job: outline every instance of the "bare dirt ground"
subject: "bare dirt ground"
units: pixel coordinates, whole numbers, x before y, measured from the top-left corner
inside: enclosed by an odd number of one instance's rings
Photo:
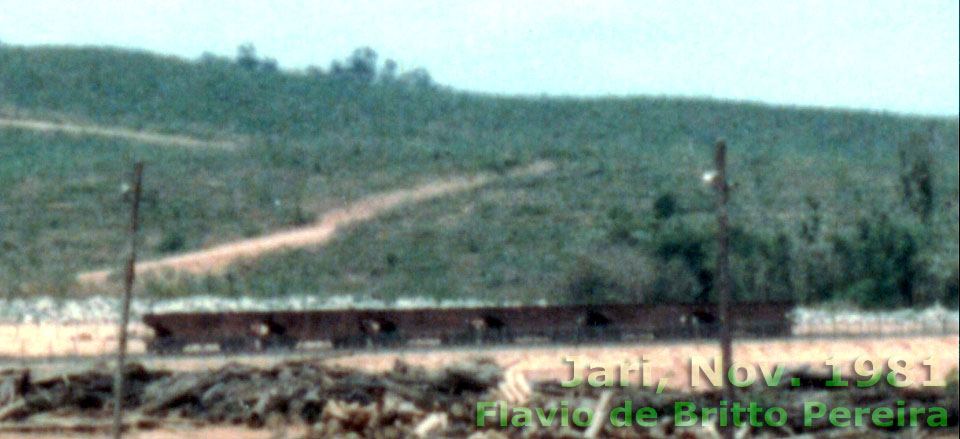
[[[33,119],[27,119],[11,118],[0,116],[0,129],[6,128],[23,129],[44,132],[57,132],[80,135],[91,135],[104,137],[117,138],[134,141],[165,146],[194,147],[210,147],[231,149],[237,146],[236,142],[228,141],[217,141],[205,140],[183,135],[172,135],[146,131],[141,131],[118,127],[105,127],[93,125],[83,125],[66,122],[57,122]]]
[[[690,359],[696,357],[711,358],[720,355],[717,345],[710,341],[685,341],[624,344],[565,346],[544,345],[485,347],[418,348],[405,350],[387,350],[331,351],[326,349],[299,351],[284,355],[244,355],[222,356],[217,354],[174,357],[142,357],[135,359],[149,366],[177,370],[196,370],[217,368],[228,362],[265,366],[292,359],[321,359],[330,364],[375,372],[389,370],[398,361],[434,370],[479,356],[488,357],[531,380],[569,380],[572,370],[567,358],[577,358],[580,365],[601,364],[612,367],[624,362],[638,362],[644,359],[651,365],[651,380],[668,377],[668,386],[686,389],[690,384]],[[921,363],[932,357],[938,380],[960,365],[960,335],[942,336],[909,336],[810,338],[738,341],[735,345],[734,358],[746,364],[782,364],[789,367],[806,365],[825,370],[828,358],[839,361],[849,373],[851,363],[860,356],[876,360],[884,366],[891,357],[903,356],[917,372],[917,383],[927,378],[928,368]],[[104,324],[46,325],[22,324],[0,326],[0,356],[8,359],[0,364],[27,361],[43,369],[46,356],[52,358],[46,367],[56,371],[65,367],[89,368],[108,359],[116,349],[116,326]],[[129,351],[135,354],[144,354],[144,338],[149,336],[149,329],[138,323],[130,326],[132,334]]]
[[[0,357],[28,358],[64,356],[97,356],[115,352],[117,345],[117,326],[99,323],[85,323],[67,324],[46,323],[42,324],[0,324]],[[139,323],[132,323],[127,333],[132,337],[127,351],[134,352],[143,352],[145,348],[142,338],[149,334],[149,329]]]
[[[479,174],[473,176],[443,179],[410,189],[405,189],[379,194],[328,213],[314,225],[224,244],[204,250],[138,263],[136,269],[138,275],[169,271],[199,274],[222,269],[234,261],[285,248],[289,249],[325,243],[333,237],[337,229],[352,223],[367,220],[404,204],[419,202],[445,195],[475,189],[495,181],[497,176],[490,174]],[[542,174],[554,169],[555,165],[547,161],[538,161],[528,166],[509,172],[507,178]],[[99,270],[79,274],[78,281],[86,283],[102,283],[108,280],[112,270]]]

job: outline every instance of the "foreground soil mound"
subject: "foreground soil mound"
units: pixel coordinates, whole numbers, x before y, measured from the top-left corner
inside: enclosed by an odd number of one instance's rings
[[[715,416],[687,427],[675,425],[677,402],[704,407],[726,406],[717,392],[658,392],[637,386],[619,387],[564,387],[558,382],[527,383],[523,376],[483,358],[434,370],[423,369],[398,362],[390,372],[375,374],[334,367],[311,361],[289,362],[266,368],[230,364],[215,370],[192,372],[153,371],[135,364],[125,369],[129,392],[125,400],[128,423],[132,428],[157,428],[167,422],[189,421],[197,425],[242,425],[258,429],[297,425],[305,438],[603,438],[718,438]],[[958,405],[955,380],[945,388],[829,387],[824,384],[831,378],[809,369],[786,370],[781,387],[751,387],[742,390],[739,397],[745,407],[751,400],[766,407],[782,407],[788,418],[783,426],[740,426],[736,437],[825,437],[956,437]],[[33,432],[93,429],[92,425],[105,425],[112,412],[112,375],[103,367],[85,373],[37,375],[29,369],[0,369],[0,432]],[[839,427],[825,415],[804,423],[804,404],[813,401],[829,407],[889,408],[893,412],[921,407],[944,407],[946,426],[930,426],[921,420],[916,426],[878,427],[869,423]],[[629,403],[633,408],[648,407],[660,415],[658,426],[612,425],[609,413]],[[599,422],[578,426],[576,409],[588,409]],[[532,418],[517,418],[524,408],[530,408]]]

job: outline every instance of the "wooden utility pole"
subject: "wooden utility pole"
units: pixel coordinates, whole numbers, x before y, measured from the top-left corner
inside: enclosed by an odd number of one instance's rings
[[[127,344],[127,330],[132,292],[135,275],[138,223],[138,215],[141,193],[143,162],[138,162],[134,165],[133,184],[133,199],[129,232],[130,249],[126,266],[124,282],[124,294],[122,306],[121,321],[118,332],[117,362],[114,380],[114,439],[121,439],[123,434],[123,412],[125,359]]]
[[[728,377],[729,368],[733,361],[732,357],[731,322],[729,310],[729,299],[731,292],[731,286],[729,260],[729,238],[727,205],[729,198],[729,189],[726,172],[726,145],[724,140],[718,140],[715,145],[715,159],[716,173],[715,186],[719,194],[718,217],[718,243],[719,247],[717,263],[717,287],[720,325],[721,360],[722,380],[722,397],[728,404],[732,404],[734,396],[734,390]],[[729,425],[720,429],[725,439],[733,438],[734,429]]]

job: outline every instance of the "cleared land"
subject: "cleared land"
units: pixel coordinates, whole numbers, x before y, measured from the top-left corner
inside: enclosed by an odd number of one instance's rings
[[[399,190],[377,195],[326,214],[315,225],[219,245],[205,250],[168,257],[159,260],[139,262],[136,267],[138,275],[150,274],[167,271],[203,274],[220,270],[239,259],[255,257],[265,253],[285,249],[289,250],[323,243],[331,239],[338,228],[355,222],[367,220],[406,203],[414,203],[449,194],[479,188],[495,180],[495,176],[491,174],[480,174],[467,177],[437,181],[411,189]],[[507,173],[508,178],[543,174],[555,168],[551,162],[541,161]],[[78,274],[79,282],[105,282],[114,270],[101,270]]]
[[[689,369],[691,356],[712,357],[720,354],[716,342],[690,341],[677,343],[616,344],[596,346],[505,346],[474,349],[469,347],[373,351],[302,351],[274,357],[267,355],[160,357],[148,357],[144,360],[151,366],[183,370],[198,370],[215,368],[229,362],[267,365],[290,358],[329,358],[328,363],[369,371],[382,371],[391,369],[397,360],[431,369],[442,367],[478,356],[489,356],[505,367],[510,367],[533,379],[553,380],[569,378],[570,366],[563,361],[568,357],[580,357],[584,363],[618,364],[623,361],[636,361],[645,356],[653,367],[652,374],[658,378],[673,375],[670,384],[681,389],[689,384],[689,375],[680,372]],[[749,364],[809,365],[825,369],[824,361],[833,358],[846,364],[861,356],[886,361],[897,354],[912,362],[914,368],[926,370],[920,362],[934,357],[936,370],[945,375],[958,367],[960,353],[957,348],[960,340],[956,335],[943,336],[906,336],[860,337],[753,341],[745,340],[736,343],[735,358]],[[18,358],[43,368],[40,358],[51,356],[51,368],[86,367],[102,360],[116,350],[116,326],[96,324],[70,325],[27,325],[0,325],[0,356],[6,356],[9,362],[16,363]],[[151,331],[139,324],[133,324],[130,352],[143,353],[146,345],[142,341]],[[69,360],[64,360],[65,356],[80,356]]]

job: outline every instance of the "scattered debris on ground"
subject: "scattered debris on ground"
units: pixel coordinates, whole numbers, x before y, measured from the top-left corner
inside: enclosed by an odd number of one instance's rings
[[[156,428],[166,422],[205,425],[244,425],[249,427],[274,429],[294,425],[307,427],[303,438],[458,438],[483,439],[538,438],[718,438],[715,416],[689,427],[675,427],[675,403],[688,402],[701,407],[722,407],[719,392],[656,392],[639,386],[615,387],[564,387],[558,382],[527,383],[522,374],[503,369],[491,360],[479,359],[434,371],[398,362],[392,372],[373,374],[324,365],[316,361],[287,362],[268,368],[230,364],[215,370],[192,372],[153,371],[133,363],[125,369],[129,392],[125,397],[128,425],[137,429]],[[803,367],[784,371],[780,388],[754,386],[742,390],[740,398],[769,407],[783,407],[787,421],[783,426],[755,428],[745,425],[737,429],[737,438],[795,437],[800,438],[920,437],[956,431],[958,416],[956,383],[945,388],[845,387],[825,387],[830,377]],[[112,373],[105,367],[82,373],[37,375],[28,369],[0,369],[0,432],[89,431],[106,428],[112,412]],[[807,401],[818,401],[829,407],[891,408],[945,407],[949,427],[929,427],[922,419],[916,427],[879,428],[866,426],[837,427],[824,415],[805,425],[803,411]],[[659,415],[657,426],[613,426],[608,415],[629,402],[634,409],[651,406]],[[577,409],[588,408],[603,424],[580,426],[575,421]],[[529,425],[513,426],[517,407],[530,408]],[[555,414],[546,424],[537,412]],[[501,426],[500,413],[508,413],[506,427]],[[478,413],[485,413],[484,426],[478,426]]]

